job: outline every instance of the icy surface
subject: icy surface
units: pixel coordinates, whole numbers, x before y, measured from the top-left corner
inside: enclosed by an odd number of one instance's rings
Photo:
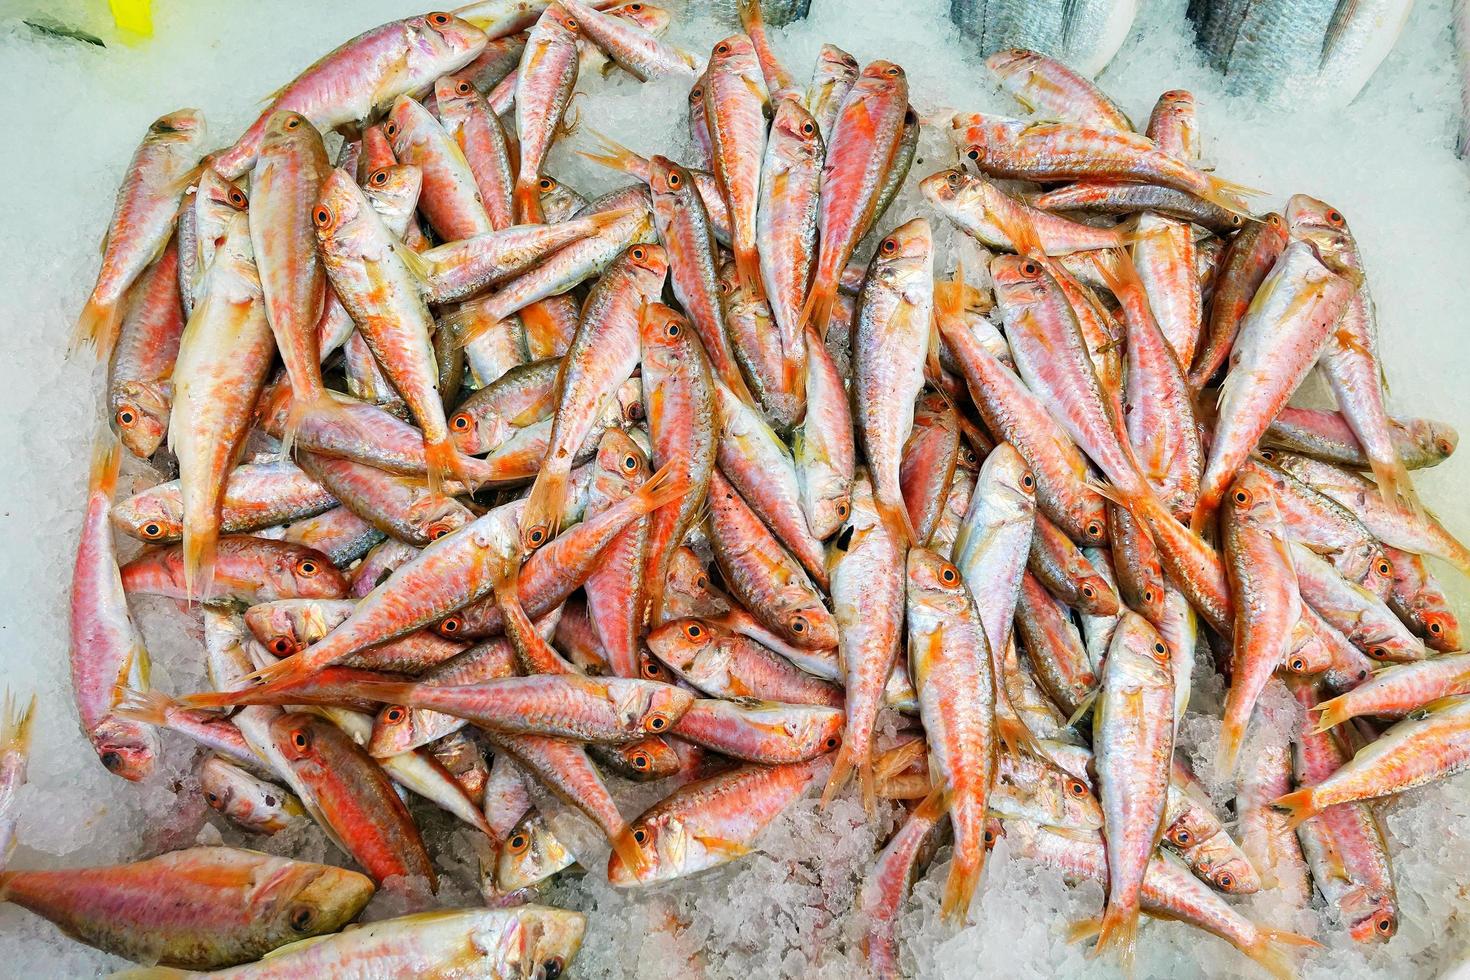
[[[255,116],[262,98],[324,52],[360,30],[412,11],[396,0],[328,4],[278,1],[155,0],[156,39],[133,47],[117,41],[100,0],[7,0],[0,4],[0,64],[12,86],[0,174],[0,322],[6,325],[0,384],[1,451],[12,473],[0,495],[0,656],[5,684],[40,695],[30,784],[23,793],[16,867],[64,867],[130,859],[198,841],[241,843],[311,859],[342,860],[314,827],[298,826],[272,839],[244,838],[199,804],[191,747],[170,736],[161,770],[142,786],[107,775],[79,734],[68,690],[65,603],[103,372],[63,356],[72,323],[96,273],[96,247],[122,167],[148,124],[160,114],[187,104],[206,111],[214,142],[227,143]],[[1341,111],[1291,115],[1225,97],[1189,43],[1181,0],[1152,0],[1101,84],[1140,121],[1163,89],[1189,87],[1198,97],[1207,162],[1227,178],[1264,189],[1273,207],[1298,190],[1330,201],[1347,214],[1365,254],[1378,308],[1393,411],[1440,418],[1470,432],[1463,274],[1470,255],[1470,196],[1465,167],[1451,154],[1458,104],[1446,0],[1417,3],[1400,44],[1352,107]],[[850,909],[856,887],[894,817],[868,827],[850,798],[821,812],[807,800],[772,826],[758,853],[733,866],[647,893],[614,893],[598,871],[558,884],[547,897],[590,911],[587,942],[573,972],[586,977],[852,976],[861,966]],[[1063,942],[1061,929],[1101,906],[1098,885],[1068,886],[1052,873],[1009,858],[1004,841],[995,851],[972,927],[956,932],[937,923],[938,887],[948,867],[944,850],[917,887],[900,926],[905,967],[925,977],[1117,975]],[[1304,971],[1309,976],[1433,976],[1457,962],[1470,940],[1470,784],[1463,778],[1384,806],[1402,909],[1397,938],[1366,953],[1325,927]],[[834,41],[865,61],[882,56],[905,64],[920,113],[939,124],[923,140],[910,185],[887,214],[890,227],[921,210],[915,180],[956,161],[941,135],[948,110],[1015,111],[943,16],[946,0],[814,0],[811,19],[771,33],[775,47],[798,79],[805,80],[821,41]],[[683,83],[639,84],[618,74],[589,82],[577,108],[583,124],[646,152],[688,151]],[[0,906],[0,959],[9,975],[71,977],[104,973],[126,964],[69,941],[37,916]],[[1238,976],[1252,968],[1226,944],[1176,923],[1150,923],[1144,930],[1138,976]],[[191,690],[203,675],[197,633],[168,602],[139,608],[163,690]],[[445,900],[468,904],[477,893],[470,836],[441,815],[415,807],[446,876]],[[737,28],[732,6],[662,1],[676,12],[670,38],[701,53]],[[1467,464],[1454,460],[1414,477],[1426,500],[1458,534],[1470,534],[1470,498],[1459,488]],[[1220,682],[1207,672],[1196,679],[1194,708],[1180,733],[1195,762],[1213,757]],[[591,137],[583,133],[559,143],[547,170],[587,194],[625,182],[573,155]],[[106,49],[41,38],[20,21],[36,14],[89,30],[107,40]],[[1276,924],[1284,921],[1265,901],[1240,903]],[[947,249],[955,235],[936,220],[937,239]],[[379,901],[368,912],[375,919],[398,911]],[[1465,581],[1439,568],[1460,599]]]

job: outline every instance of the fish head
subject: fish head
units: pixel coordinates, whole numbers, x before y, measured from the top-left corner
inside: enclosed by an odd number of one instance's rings
[[[149,491],[145,491],[113,505],[111,512],[112,522],[133,537],[152,542],[176,539],[183,534],[183,507],[181,498],[171,494]]]
[[[587,202],[582,196],[562,182],[553,177],[542,175],[538,180],[538,189],[542,209],[548,223],[555,223],[570,217],[578,210],[585,206]]]
[[[298,112],[287,110],[279,110],[272,113],[268,119],[260,152],[261,159],[277,152],[297,150],[314,142],[320,146],[321,136],[307,117]]]
[[[394,101],[383,124],[383,133],[389,140],[396,156],[403,157],[411,146],[425,137],[424,131],[430,123],[438,124],[425,107],[416,100],[407,95],[401,95]]]
[[[248,196],[245,191],[227,179],[211,166],[205,166],[198,177],[195,201],[195,208],[205,212],[200,223],[201,229],[206,225],[211,228],[222,227],[232,213],[245,210],[248,205]]]
[[[928,548],[911,548],[907,555],[907,577],[910,601],[922,607],[954,613],[963,611],[968,604],[972,602],[969,591],[959,570],[950,562]]]
[[[629,275],[638,291],[648,300],[655,300],[661,295],[665,278],[669,269],[668,254],[662,246],[651,242],[637,242],[626,249],[621,257],[625,273]],[[651,214],[645,212],[642,217],[645,227],[651,228]]]
[[[643,781],[665,778],[678,772],[681,762],[678,754],[666,740],[660,737],[651,737],[632,743],[610,747],[630,772],[636,774],[633,778]]]
[[[648,167],[649,171],[648,183],[656,198],[673,198],[675,202],[686,206],[692,202],[692,197],[698,193],[692,176],[687,168],[660,154],[656,154],[649,158]]]
[[[150,726],[137,722],[108,716],[89,735],[102,764],[108,771],[129,781],[138,782],[148,777],[153,771],[161,748],[156,730]]]
[[[793,592],[793,601],[776,613],[791,641],[803,647],[814,649],[833,649],[838,643],[836,623],[830,612],[820,601],[812,602],[807,588],[803,587]]]
[[[422,743],[420,711],[404,705],[385,705],[375,717],[371,735],[366,746],[368,753],[376,758],[387,758],[409,750]]]
[[[1359,634],[1354,640],[1370,658],[1382,662],[1410,662],[1424,659],[1426,652],[1423,642],[1395,623],[1364,630],[1366,624],[1359,620]]]
[[[575,863],[576,858],[555,836],[540,814],[532,809],[520,822],[507,837],[497,856],[496,867],[497,886],[504,892],[533,885],[545,880],[557,872]]]
[[[451,13],[437,11],[409,20],[407,24],[415,42],[410,49],[410,56],[423,55],[426,63],[438,69],[424,73],[429,77],[434,77],[467,64],[483,50],[488,41],[485,33],[475,26]]]
[[[824,43],[820,48],[814,73],[818,77],[822,78],[834,76],[839,77],[855,78],[859,72],[860,67],[856,57],[832,43]]]
[[[667,683],[674,683],[676,679],[669,669],[645,648],[640,648],[638,655],[639,665],[639,676],[645,679]]]
[[[1003,307],[1021,308],[1041,302],[1057,288],[1055,281],[1042,263],[1031,257],[1012,254],[997,255],[991,262],[990,269],[996,294],[997,303]]]
[[[791,156],[803,155],[810,156],[816,153],[821,145],[821,137],[815,120],[802,104],[795,97],[784,97],[777,102],[771,125],[771,138],[781,137],[780,151]]]
[[[268,559],[267,580],[275,583],[282,597],[336,599],[346,595],[348,587],[345,577],[325,556],[313,549],[297,546],[280,549]]]
[[[1348,926],[1351,937],[1359,943],[1372,942],[1386,942],[1396,934],[1398,919],[1395,895],[1381,893],[1365,885],[1350,890],[1338,900],[1339,915]]]
[[[664,373],[672,373],[687,354],[693,329],[688,319],[677,311],[661,303],[651,302],[641,307],[639,328],[641,349],[645,361],[653,360]]]
[[[465,406],[447,419],[451,442],[459,452],[470,456],[493,451],[501,447],[512,435],[514,427],[493,409],[480,412]]]
[[[1261,881],[1259,875],[1248,859],[1237,851],[1222,831],[1194,849],[1192,859],[1198,871],[1204,875],[1215,889],[1226,894],[1253,894],[1261,889]]]
[[[365,875],[343,868],[298,861],[286,861],[283,866],[270,870],[270,877],[256,888],[251,896],[253,917],[272,922],[276,927],[272,933],[287,941],[336,932],[356,918],[375,892],[373,880]]]
[[[1107,682],[1122,685],[1155,686],[1167,684],[1172,687],[1171,654],[1169,647],[1157,630],[1141,615],[1125,608],[1109,644],[1104,670],[1108,678]]]
[[[1429,637],[1436,649],[1457,650],[1462,649],[1461,632],[1457,616],[1449,609],[1432,609],[1420,613],[1420,618]]]
[[[988,70],[999,78],[1005,80],[1028,73],[1041,61],[1046,60],[1044,56],[1031,49],[1023,48],[1010,48],[996,51],[987,57],[984,62]]]
[[[876,274],[906,280],[921,272],[932,271],[933,251],[933,241],[932,230],[927,219],[920,217],[911,220],[895,229],[879,242],[869,273],[869,278]]]
[[[317,202],[312,211],[312,220],[325,257],[329,259],[333,256],[360,257],[375,253],[379,219],[353,177],[344,169],[336,168],[324,180]]]
[[[960,211],[980,193],[978,187],[989,184],[957,168],[951,168],[939,171],[920,180],[920,190],[924,197],[938,209],[946,211]]]
[[[731,72],[745,76],[758,84],[760,91],[764,93],[766,88],[753,42],[746,33],[738,33],[720,40],[713,46],[709,62],[710,78],[716,72]],[[706,85],[706,101],[711,93]]]
[[[1271,527],[1279,525],[1280,519],[1272,479],[1262,471],[1247,467],[1239,472],[1226,493],[1223,510],[1228,519],[1255,527]]]
[[[560,980],[580,948],[585,931],[586,917],[582,912],[530,904],[506,910],[515,926],[492,920],[485,935],[472,935],[472,943],[493,962],[485,964],[497,974],[534,980]],[[514,941],[507,942],[506,936],[514,936]]]
[[[1442,458],[1446,458],[1453,454],[1457,447],[1458,441],[1458,432],[1453,426],[1434,420],[1422,420],[1422,427],[1428,444],[1432,445],[1436,454]]]
[[[1326,266],[1339,273],[1355,261],[1353,240],[1344,215],[1336,208],[1311,196],[1298,193],[1289,199],[1284,212],[1287,234],[1292,238],[1310,243]]]
[[[288,656],[308,645],[310,641],[303,641],[296,625],[296,619],[289,607],[290,600],[279,600],[271,602],[258,603],[247,609],[244,615],[246,624],[256,639],[276,658]]]
[[[626,832],[626,845],[635,849],[642,861],[642,868],[630,868],[616,847],[609,858],[608,871],[609,881],[615,886],[626,887],[675,877],[684,872],[690,852],[691,837],[677,816],[668,812],[656,812],[629,826]]]
[[[448,126],[451,120],[462,120],[483,97],[474,86],[469,76],[462,74],[450,74],[437,79],[434,85],[435,102],[441,122]]]
[[[288,712],[278,716],[270,723],[270,734],[276,748],[293,766],[321,759],[318,743],[325,728],[331,726],[331,722],[320,716],[302,712]]]
[[[1034,473],[1014,446],[1007,442],[998,444],[982,463],[977,484],[977,493],[983,488],[987,492],[993,490],[1002,494],[1029,513],[1034,512],[1037,486]]]
[[[404,518],[428,541],[435,541],[465,526],[474,519],[473,514],[455,498],[441,493],[426,493],[411,504]]]
[[[183,108],[157,118],[150,126],[144,141],[151,143],[168,143],[177,144],[181,147],[199,143],[205,138],[207,130],[204,114],[199,109]]]
[[[906,83],[906,76],[903,68],[898,64],[881,59],[874,61],[862,68],[859,78],[869,80],[878,81],[885,84]]]
[[[409,164],[396,164],[378,168],[367,175],[364,190],[376,210],[384,220],[392,224],[412,212],[417,205],[422,188],[422,168]]]
[[[649,634],[646,641],[649,649],[659,661],[678,673],[682,674],[692,669],[698,659],[728,636],[727,631],[707,619],[695,618],[668,620]]]
[[[638,706],[637,727],[651,736],[661,736],[669,733],[693,702],[693,696],[689,691],[669,683],[637,679],[609,679],[608,683],[614,687],[623,686],[634,688],[635,692],[630,702]]]
[[[676,608],[667,605],[671,598],[676,598],[690,611],[686,615],[704,617],[718,616],[728,611],[730,606],[712,583],[705,565],[694,551],[686,546],[676,548],[670,561],[670,568],[666,592],[666,608]],[[671,613],[669,618],[682,618]]]
[[[955,114],[951,120],[951,140],[970,162],[983,169],[990,152],[994,149],[1006,146],[1020,135],[1028,124],[1025,120],[979,113]]]
[[[651,473],[647,457],[635,441],[626,433],[616,428],[608,428],[599,440],[597,455],[597,471],[594,481],[594,488],[606,500],[612,502],[624,499],[637,487],[647,480]]]

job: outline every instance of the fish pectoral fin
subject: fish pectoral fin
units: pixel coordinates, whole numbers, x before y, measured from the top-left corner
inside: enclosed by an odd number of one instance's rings
[[[730,861],[751,853],[752,848],[742,843],[721,838],[708,836],[691,835],[706,851],[724,856]]]

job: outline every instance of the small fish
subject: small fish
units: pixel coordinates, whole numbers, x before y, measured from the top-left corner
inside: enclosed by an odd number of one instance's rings
[[[31,743],[31,728],[35,707],[34,695],[22,706],[7,689],[0,721],[0,873],[13,852],[16,841],[15,828],[19,815],[16,811],[16,796],[26,781]]]
[[[842,739],[844,716],[842,709],[832,706],[806,705],[743,698],[736,700],[696,699],[676,724],[673,733],[677,737],[739,760],[774,765],[804,762],[837,748]]]
[[[1191,385],[1197,390],[1203,388],[1215,375],[1231,355],[1241,324],[1255,296],[1275,266],[1288,242],[1287,223],[1279,213],[1271,212],[1245,226],[1230,241],[1221,259],[1204,331],[1204,343],[1197,354],[1189,375]]]
[[[646,642],[650,651],[682,680],[712,697],[757,699],[797,704],[840,706],[843,701],[841,692],[833,685],[807,674],[754,641],[708,620],[669,620],[648,634]]]
[[[136,457],[148,458],[157,450],[167,432],[173,391],[172,376],[186,319],[181,314],[181,297],[178,281],[179,248],[172,242],[138,279],[122,318],[108,373],[108,401],[113,427],[127,449]]]
[[[1387,597],[1390,606],[1413,631],[1424,638],[1427,646],[1442,653],[1461,649],[1461,630],[1459,621],[1446,594],[1427,569],[1419,556],[1385,547],[1385,557],[1392,563],[1393,581]]]
[[[305,811],[294,796],[272,783],[260,779],[217,756],[211,756],[200,765],[198,772],[201,791],[210,807],[224,815],[238,826],[255,833],[272,834],[286,828],[295,817],[304,815]]]
[[[643,5],[627,5],[610,9],[605,13],[577,0],[561,4],[576,19],[580,33],[591,40],[617,64],[641,81],[667,77],[697,77],[704,68],[697,57],[662,40],[642,26],[636,19],[644,14]]]
[[[900,967],[896,925],[912,880],[917,874],[921,856],[943,816],[939,794],[931,794],[917,807],[909,813],[898,830],[881,851],[863,883],[858,902],[867,923],[860,947],[869,967],[875,977],[896,978],[904,975]]]
[[[101,268],[92,291],[78,319],[72,348],[87,345],[96,348],[99,360],[110,360],[118,336],[128,290],[167,246],[179,204],[187,186],[193,182],[206,133],[204,115],[196,109],[182,109],[155,120],[132,157],[118,191],[113,213],[103,240]]]
[[[444,75],[435,82],[434,93],[440,124],[459,148],[468,166],[483,209],[492,229],[503,230],[515,223],[514,204],[512,199],[516,161],[501,123],[475,85],[472,64],[457,74]],[[545,189],[538,180],[538,190],[544,197]]]
[[[1133,127],[1125,113],[1092,82],[1060,62],[1027,48],[1012,48],[992,53],[985,61],[986,68],[998,78],[1002,86],[1031,112],[1040,111],[1044,117],[1097,129],[1132,131]]]
[[[1341,413],[1336,411],[1285,406],[1262,437],[1263,444],[1307,456],[1342,467],[1357,469],[1370,469],[1366,453]],[[1389,426],[1395,452],[1409,470],[1435,466],[1455,452],[1459,434],[1447,423],[1425,418],[1389,418]]]
[[[1322,558],[1298,542],[1290,545],[1302,600],[1308,603],[1330,624],[1375,660],[1399,662],[1422,660],[1426,654],[1424,643],[1412,634],[1385,603],[1367,589],[1342,577]]]
[[[220,508],[220,531],[230,533],[255,530],[314,515],[336,506],[337,499],[288,459],[275,462],[244,464],[230,471],[222,493]],[[153,542],[179,540],[183,533],[182,491],[179,481],[169,481],[140,492],[114,505],[110,515],[115,526],[131,536]]]
[[[1030,223],[1048,255],[1062,255],[1075,252],[1124,247],[1128,240],[1118,229],[1086,225],[1033,207],[1008,195],[991,182],[958,169],[950,169],[925,177],[920,186],[923,196],[952,223],[972,238],[989,248],[1010,249],[1017,248],[1008,230],[1023,222]]]
[[[761,282],[781,337],[785,374],[783,388],[792,389],[802,381],[806,348],[800,313],[810,284],[812,265],[818,252],[818,223],[821,175],[826,151],[816,122],[794,97],[777,101],[762,167],[757,220]]]
[[[1450,654],[1419,662],[1393,666],[1375,673],[1372,678],[1335,698],[1319,702],[1312,708],[1317,714],[1316,731],[1325,731],[1345,723],[1352,718],[1368,715],[1389,718],[1401,718],[1435,701],[1470,693],[1470,654]]]
[[[297,545],[245,535],[232,535],[219,539],[215,567],[214,584],[207,604],[220,604],[235,601],[252,603],[287,598],[340,598],[348,592],[346,578],[320,553]],[[181,600],[194,598],[188,579],[186,553],[182,545],[174,544],[147,550],[120,569],[123,588],[129,593],[160,595]]]
[[[824,43],[819,52],[813,71],[812,80],[805,93],[804,106],[812,116],[824,141],[830,141],[834,125],[847,95],[858,79],[860,68],[855,57],[833,44]]]
[[[495,868],[495,881],[501,891],[508,892],[538,884],[576,863],[576,856],[556,838],[544,817],[533,811],[523,818],[506,838],[497,858]]]
[[[747,35],[737,33],[715,44],[702,84],[706,119],[711,142],[713,170],[730,211],[731,246],[734,253],[739,281],[751,289],[759,288],[760,274],[757,251],[757,213],[762,161],[766,142],[766,121],[770,97],[753,43]]]

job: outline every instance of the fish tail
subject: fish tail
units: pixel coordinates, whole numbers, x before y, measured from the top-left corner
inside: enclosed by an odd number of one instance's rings
[[[1203,179],[1201,187],[1196,192],[1205,199],[1231,212],[1249,216],[1250,210],[1245,198],[1264,195],[1261,190],[1221,178],[1212,174],[1202,174]]]
[[[1033,733],[1016,714],[997,684],[997,696],[995,719],[995,730],[1009,752],[1016,754],[1023,750],[1040,753],[1040,747]]]
[[[1390,506],[1416,517],[1423,514],[1423,507],[1413,486],[1408,470],[1396,453],[1392,453],[1390,459],[1382,459],[1370,456],[1369,461],[1373,476],[1378,486],[1381,499]]]
[[[804,330],[812,330],[824,343],[833,305],[836,299],[836,281],[829,281],[827,277],[822,277],[813,283],[800,314],[800,324]]]
[[[119,699],[113,707],[111,713],[116,716],[156,727],[165,726],[169,711],[178,707],[178,702],[165,693],[155,690],[144,691],[128,688],[119,688]]]
[[[204,527],[190,526],[195,522],[185,521],[182,541],[184,564],[185,590],[191,601],[208,599],[212,592],[213,570],[219,534],[217,519],[210,518]]]
[[[426,440],[424,446],[427,480],[431,491],[438,491],[444,482],[457,477],[460,468],[458,454],[454,446],[446,436],[433,441]]]
[[[299,681],[312,672],[313,668],[302,661],[303,653],[264,665],[241,678],[241,682],[255,682],[264,687],[270,688]]]
[[[323,418],[342,417],[346,420],[346,413],[324,388],[318,387],[316,394],[297,396],[292,389],[286,389],[290,396],[285,420],[282,427],[280,455],[284,459],[291,458],[298,431],[303,423],[310,418]]]
[[[1244,735],[1245,726],[1243,721],[1230,717],[1227,709],[1227,716],[1222,723],[1217,754],[1217,773],[1223,776],[1228,776],[1234,773]]]
[[[1139,913],[1137,906],[1126,907],[1119,903],[1109,901],[1098,928],[1098,940],[1094,956],[1110,948],[1117,948],[1125,975],[1131,975],[1135,955]]]
[[[241,698],[258,692],[259,688],[253,687],[247,687],[239,689],[226,691],[216,691],[198,692],[184,696],[178,699],[178,703],[185,707],[193,709],[215,709],[231,707],[242,703]]]
[[[632,873],[635,879],[640,878],[648,870],[649,864],[641,849],[633,839],[633,831],[631,827],[625,827],[608,838],[613,850],[626,868]]]
[[[1306,787],[1281,796],[1271,803],[1271,807],[1288,813],[1288,826],[1293,829],[1301,823],[1317,814],[1322,809],[1316,805],[1314,794],[1314,787]]]
[[[1303,948],[1319,948],[1321,944],[1309,938],[1290,931],[1260,926],[1255,941],[1241,951],[1274,976],[1283,980],[1290,980],[1296,975],[1290,947]]]
[[[870,816],[874,813],[874,807],[866,796],[872,792],[873,774],[871,758],[864,763],[858,763],[855,741],[845,739],[836,753],[830,775],[821,795],[820,806],[824,809],[846,785],[855,770],[859,770],[859,777],[865,793],[865,806]]]
[[[1313,709],[1318,713],[1317,722],[1314,732],[1321,733],[1347,721],[1355,716],[1352,709],[1344,695],[1320,703]]]
[[[1214,515],[1219,502],[1219,492],[1202,490],[1191,513],[1190,530],[1198,536],[1204,537],[1209,524]]]
[[[547,466],[539,472],[528,496],[521,520],[524,540],[537,546],[545,543],[555,536],[559,530],[568,490],[568,474],[558,467]],[[539,529],[541,536],[536,542],[530,540]]]
[[[908,546],[918,543],[918,537],[905,503],[901,500],[898,502],[880,501],[876,503],[880,518],[888,531],[901,545]]]
[[[3,715],[0,719],[0,751],[18,752],[22,754],[28,754],[30,749],[31,727],[36,701],[34,693],[29,699],[23,709],[19,709],[19,703],[8,689],[4,698]]]
[[[974,841],[972,848],[956,849],[944,890],[941,907],[941,917],[950,922],[962,924],[968,914],[970,906],[979,884],[987,853],[981,841]]]
[[[94,444],[89,477],[89,488],[92,493],[104,494],[109,501],[114,497],[120,466],[119,441],[109,435],[98,439]]]
[[[763,15],[760,4],[760,0],[737,0],[737,11],[744,32],[748,35],[752,36],[764,30]]]
[[[107,303],[99,300],[94,293],[88,300],[78,318],[69,352],[74,352],[84,347],[95,347],[99,361],[108,361],[120,330],[122,312],[120,302]]]
[[[513,202],[517,224],[541,224],[543,218],[536,175],[529,175],[529,181],[519,181],[513,191]]]
[[[591,153],[584,150],[577,150],[578,155],[602,166],[641,178],[647,171],[648,159],[638,154],[602,133],[587,127],[586,132],[597,141],[599,153]]]
[[[735,249],[735,260],[737,276],[740,286],[752,296],[757,297],[764,297],[764,290],[760,274],[758,252],[752,247],[742,247],[737,245]]]
[[[1116,296],[1120,297],[1142,287],[1136,270],[1124,251],[1120,249],[1104,249],[1088,253],[1096,270],[1109,290]]]
[[[665,505],[681,498],[690,491],[685,462],[678,460],[671,460],[666,463],[630,496],[640,502],[634,508],[643,514],[650,513]]]
[[[484,303],[477,301],[466,305],[445,315],[440,321],[440,328],[449,330],[455,347],[464,348],[500,323],[502,318],[477,315],[485,309]]]

